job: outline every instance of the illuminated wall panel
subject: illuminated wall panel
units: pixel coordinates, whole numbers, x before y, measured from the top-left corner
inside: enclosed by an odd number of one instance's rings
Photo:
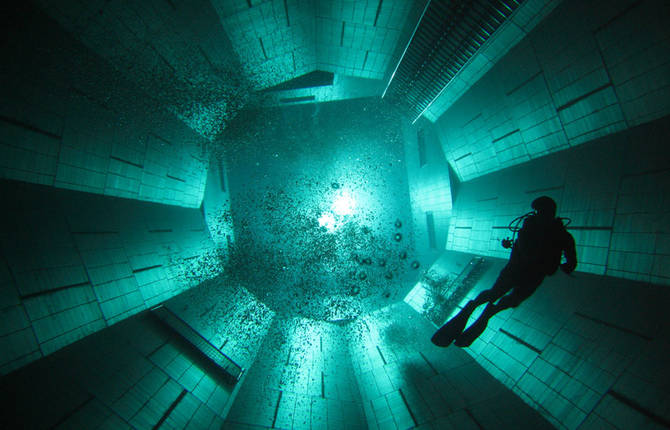
[[[199,211],[195,210],[120,199],[9,181],[0,183],[0,192],[5,200],[14,203],[2,213],[2,309],[9,317],[3,321],[2,345],[0,359],[1,371],[5,374],[32,361],[165,300],[220,273],[219,258]]]
[[[8,59],[2,73],[4,84],[0,90],[4,102],[0,110],[0,177],[80,191],[188,207],[199,207],[202,200],[208,164],[204,151],[205,140],[167,110],[167,106],[121,75],[115,69],[44,14],[27,6],[21,6],[31,19],[11,15],[7,18],[25,23],[18,27],[9,27],[13,43],[2,48]]]
[[[670,63],[668,5],[661,1],[634,2],[630,1],[592,2],[564,1],[534,30],[473,86],[435,122],[447,158],[460,180],[465,181],[565,149],[665,116],[670,112],[668,70]]]
[[[12,394],[11,411],[3,411],[4,423],[12,428],[50,428],[55,427],[96,429],[101,428],[126,429],[142,428],[221,429],[224,413],[234,387],[226,379],[225,375],[196,350],[171,333],[150,313],[144,312],[55,353],[45,360],[33,363],[4,378],[3,386],[10,387]],[[39,389],[35,389],[35,381],[39,381]]]
[[[666,172],[668,164],[664,140],[668,132],[668,117],[585,144],[568,152],[559,153],[461,184],[459,194],[455,202],[446,249],[504,258],[508,258],[510,251],[501,247],[500,241],[512,233],[505,228],[512,219],[529,211],[531,200],[543,194],[554,198],[558,205],[558,215],[572,218],[567,230],[575,237],[579,262],[577,270],[654,283],[669,284],[670,278],[667,270],[668,252],[665,246],[668,208],[666,198],[670,188],[670,181]]]

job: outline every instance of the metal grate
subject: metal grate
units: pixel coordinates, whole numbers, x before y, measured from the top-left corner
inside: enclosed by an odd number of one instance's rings
[[[430,2],[406,50],[388,87],[388,93],[397,102],[413,117],[419,116],[439,93],[488,39],[519,6],[524,0],[436,0]]]

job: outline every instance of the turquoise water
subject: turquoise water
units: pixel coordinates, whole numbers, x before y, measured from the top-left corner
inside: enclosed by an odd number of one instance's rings
[[[367,310],[397,301],[406,274],[420,268],[420,263],[415,257],[405,159],[398,116],[378,101],[364,99],[243,112],[221,137],[230,186],[230,218],[233,222],[236,241],[225,263],[223,276],[242,283],[260,299],[278,313],[330,320],[350,319]]]

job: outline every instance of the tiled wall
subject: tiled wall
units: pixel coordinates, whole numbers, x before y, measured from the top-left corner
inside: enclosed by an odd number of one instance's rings
[[[2,333],[0,339],[0,365],[4,374],[142,310],[155,305],[219,273],[217,252],[210,238],[201,213],[196,210],[109,197],[11,181],[1,181],[0,186],[2,201],[13,203],[1,213],[2,227],[0,238],[2,257],[0,261],[2,303]]]
[[[210,160],[209,167],[207,174],[207,183],[205,187],[202,203],[202,210],[211,238],[217,247],[226,249],[235,242],[235,236],[233,228],[232,221],[228,215],[230,214],[230,185],[228,176],[226,163],[220,157],[212,156]]]
[[[104,61],[113,69],[117,79],[121,77],[142,90],[142,94],[135,92],[135,97],[146,98],[149,104],[174,114],[200,136],[214,140],[246,100],[249,91],[239,63],[210,0],[130,2],[126,3],[84,2],[76,0],[64,0],[56,4],[49,1],[35,0],[36,4],[75,39]]]
[[[306,319],[295,318],[275,320],[263,343],[258,358],[243,380],[243,384],[227,417],[225,428],[240,430],[251,428],[307,429],[365,429],[364,413],[347,346],[346,329],[334,324]]]
[[[123,76],[120,72],[75,39],[44,14],[27,6],[20,6],[24,10],[4,17],[17,23],[8,27],[12,44],[3,45],[2,54],[5,59],[0,92],[3,102],[0,106],[0,177],[88,192],[188,207],[199,207],[202,199],[208,164],[204,151],[205,140],[167,111],[167,107]]]
[[[411,202],[413,227],[417,245],[417,250],[423,255],[437,256],[444,247],[446,243],[452,209],[453,190],[448,165],[438,141],[433,128],[424,123],[417,127],[413,127],[406,123],[402,127],[405,161]],[[434,222],[435,240],[435,248],[431,249],[428,227],[427,214],[432,214]]]
[[[659,284],[670,284],[668,237],[667,231],[670,224],[670,161],[667,150],[667,137],[670,132],[670,117],[661,119],[537,160],[461,184],[454,208],[447,249],[505,258],[509,258],[509,251],[501,247],[500,240],[512,233],[505,228],[512,219],[531,210],[530,202],[539,195],[550,195],[558,203],[558,215],[572,218],[568,230],[576,240],[579,265],[577,271],[603,274]]]
[[[380,80],[390,75],[399,55],[398,47],[404,48],[424,4],[420,1],[386,0],[382,2],[356,2],[336,0],[312,2],[302,2],[290,0],[235,2],[216,0],[212,3],[243,65],[252,77],[257,88],[266,88],[315,70],[324,70],[347,76]]]
[[[557,428],[586,430],[605,429],[666,429],[669,418],[667,408],[669,374],[665,358],[670,347],[667,336],[669,328],[665,308],[669,298],[666,286],[644,284],[640,282],[578,272],[570,277],[559,273],[546,279],[537,291],[517,308],[501,312],[491,319],[486,330],[467,350],[480,365],[537,410]],[[482,290],[490,288],[506,260],[488,259],[492,266],[468,295],[471,300]],[[471,319],[471,324],[477,316],[477,311]]]
[[[197,288],[192,288],[167,301],[165,306],[243,369],[247,369],[252,365],[276,313],[270,309],[241,285],[224,281],[221,276],[201,283]]]
[[[3,405],[3,423],[9,428],[143,429],[151,428],[182,429],[220,429],[223,423],[223,412],[234,388],[214,365],[167,329],[151,313],[145,312],[89,337],[46,358],[23,368],[3,379],[3,388],[13,394]]]
[[[435,328],[405,303],[398,303],[367,315],[347,327],[355,375],[359,385],[369,429],[482,429],[548,429],[552,428],[538,413],[523,404],[519,398],[500,384],[462,351],[454,347],[445,350],[435,347],[429,340]]]
[[[526,0],[519,5],[510,18],[499,27],[479,50],[448,83],[441,91],[432,103],[425,109],[424,116],[434,122],[474,84],[520,41],[560,4],[563,0]]]
[[[662,117],[670,112],[670,32],[668,3],[660,0],[634,1],[630,0],[581,2],[574,0],[566,0],[527,37],[497,64],[435,123],[447,158],[461,180],[465,181],[561,150],[574,147],[594,139]]]

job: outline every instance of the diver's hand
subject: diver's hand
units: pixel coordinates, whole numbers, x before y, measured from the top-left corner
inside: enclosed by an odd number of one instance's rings
[[[560,265],[560,269],[565,273],[568,274],[572,273],[575,269],[576,268],[576,264],[572,263],[565,263]]]

